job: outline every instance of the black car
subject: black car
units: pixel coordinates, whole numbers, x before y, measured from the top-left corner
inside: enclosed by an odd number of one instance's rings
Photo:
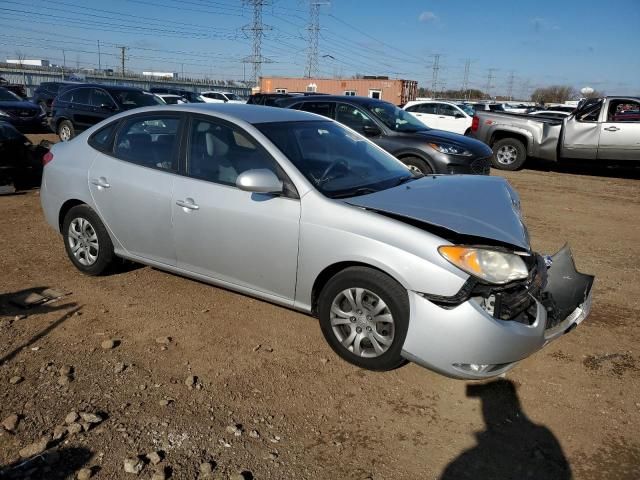
[[[75,85],[71,82],[42,82],[35,90],[32,99],[33,102],[42,107],[47,114],[51,114],[51,104],[58,94],[60,89]]]
[[[14,93],[3,87],[0,87],[0,120],[13,124],[16,128],[26,131],[40,131],[46,126],[45,113],[39,106],[29,101],[23,99]]]
[[[153,94],[137,88],[94,84],[80,84],[61,89],[59,94],[55,99],[52,105],[52,115],[50,126],[58,135],[62,141],[67,141],[74,137],[76,133],[87,129],[105,119],[117,113],[134,108],[164,104],[160,99]]]
[[[278,101],[284,99],[293,97],[310,96],[327,95],[322,93],[310,92],[288,92],[286,93],[259,93],[253,94],[247,99],[247,104],[252,104],[268,106],[277,106]]]
[[[15,84],[11,83],[2,77],[0,77],[0,86],[9,90],[18,96],[22,99],[26,99],[27,95],[24,85]]]
[[[453,174],[489,174],[492,154],[492,149],[482,142],[459,134],[428,128],[409,113],[388,102],[366,97],[342,96],[302,96],[276,100],[276,106],[301,110],[322,115],[335,120],[366,136],[380,147],[395,156],[413,170],[426,174],[432,173]]]
[[[39,145],[34,145],[10,123],[0,120],[0,187],[8,187],[15,189],[21,189],[40,185],[42,170],[42,158],[48,151],[48,142],[43,142]]]
[[[204,103],[204,100],[200,99],[200,94],[195,92],[186,90],[180,89],[161,87],[153,87],[148,90],[152,93],[157,94],[169,94],[178,95],[184,98],[190,103]]]

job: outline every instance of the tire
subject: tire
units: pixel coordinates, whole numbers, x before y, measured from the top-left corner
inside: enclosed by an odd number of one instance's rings
[[[407,334],[410,310],[407,292],[402,286],[389,276],[375,269],[364,267],[350,267],[337,274],[327,282],[318,299],[318,314],[322,332],[326,340],[334,351],[347,362],[369,370],[382,371],[394,369],[405,362],[400,353]],[[345,292],[349,292],[352,302],[346,297]],[[393,322],[379,321],[383,318]]]
[[[113,262],[115,256],[112,242],[104,225],[96,213],[86,205],[79,205],[70,209],[65,216],[62,231],[66,252],[75,267],[83,273],[90,276],[96,276],[105,273]]]
[[[527,158],[527,154],[525,146],[521,141],[513,138],[505,138],[500,140],[499,140],[492,145],[493,153],[491,160],[494,167],[498,169],[512,171],[519,170],[524,164]]]
[[[75,130],[73,124],[68,120],[62,120],[57,127],[57,133],[61,141],[65,142],[71,140],[75,135]]]
[[[424,175],[432,174],[433,170],[427,162],[420,158],[413,156],[405,157],[400,159],[404,164],[408,166],[410,170],[414,171],[418,171]]]

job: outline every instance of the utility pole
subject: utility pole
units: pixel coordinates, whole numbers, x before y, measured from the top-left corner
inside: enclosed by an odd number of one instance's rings
[[[509,77],[507,87],[507,96],[509,101],[513,100],[512,99],[513,94],[514,78],[514,71],[511,71]]]
[[[309,78],[317,76],[319,63],[318,60],[318,50],[320,26],[320,7],[323,5],[329,5],[329,2],[319,2],[315,0],[309,0],[309,9],[310,14],[309,19],[309,23],[307,27],[308,35],[308,56],[306,70],[306,77]]]
[[[464,72],[463,82],[462,87],[463,95],[464,99],[468,99],[468,93],[469,79],[470,71],[471,59],[466,59],[465,63]]]
[[[62,75],[62,79],[64,82],[64,72],[66,68],[66,54],[64,49],[62,49],[63,59]]]
[[[487,82],[485,90],[487,95],[488,95],[489,99],[491,99],[491,89],[493,85],[492,84],[494,77],[494,72],[497,70],[494,68],[489,68],[488,73]]]
[[[252,23],[244,26],[242,31],[249,32],[253,40],[253,54],[243,59],[243,63],[251,63],[253,67],[252,80],[257,86],[261,75],[261,67],[262,63],[267,63],[271,61],[261,55],[261,45],[265,30],[270,30],[271,27],[264,25],[262,19],[262,10],[264,6],[270,3],[270,0],[243,0],[243,3],[253,7],[253,14]]]
[[[98,70],[100,73],[101,69],[101,57],[100,46],[100,42],[101,41],[97,40],[98,54]]]
[[[125,46],[120,46],[118,47],[121,51],[121,66],[122,76],[126,75],[125,74],[125,58],[126,50],[129,48]]]
[[[436,97],[436,93],[438,85],[438,77],[440,66],[439,66],[441,54],[434,54],[433,56],[434,60],[432,66],[432,77],[431,92],[433,97]]]

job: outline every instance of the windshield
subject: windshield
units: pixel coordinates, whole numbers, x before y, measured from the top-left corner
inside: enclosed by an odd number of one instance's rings
[[[466,114],[470,116],[474,116],[475,112],[472,106],[465,104],[457,104],[458,107],[463,110]]]
[[[23,101],[21,98],[9,90],[4,89],[0,89],[0,101]]]
[[[372,113],[388,127],[394,131],[412,133],[410,132],[424,131],[429,129],[422,122],[412,115],[404,110],[401,109],[392,104],[385,102],[376,102],[367,105],[368,110]]]
[[[134,90],[110,90],[111,95],[116,99],[117,103],[125,109],[129,109],[147,106],[152,106],[165,103],[163,101],[151,93]]]
[[[415,178],[407,168],[392,156],[354,132],[336,123],[328,121],[305,121],[301,122],[283,122],[254,125],[279,148],[308,180],[322,193],[331,198],[343,198],[370,193],[392,187]]]

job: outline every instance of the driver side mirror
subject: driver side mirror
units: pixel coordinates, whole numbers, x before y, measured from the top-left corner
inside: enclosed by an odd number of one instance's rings
[[[251,169],[239,174],[236,180],[236,186],[243,191],[266,194],[282,194],[284,190],[283,183],[271,170],[265,169]]]
[[[109,104],[106,104],[104,103],[100,105],[100,109],[110,111],[114,111],[115,109],[113,105]]]
[[[366,137],[375,137],[380,135],[381,131],[377,126],[373,125],[364,125],[363,127],[363,131]]]
[[[460,112],[456,112],[454,115],[454,116],[457,120],[459,118],[463,118],[466,116]]]

